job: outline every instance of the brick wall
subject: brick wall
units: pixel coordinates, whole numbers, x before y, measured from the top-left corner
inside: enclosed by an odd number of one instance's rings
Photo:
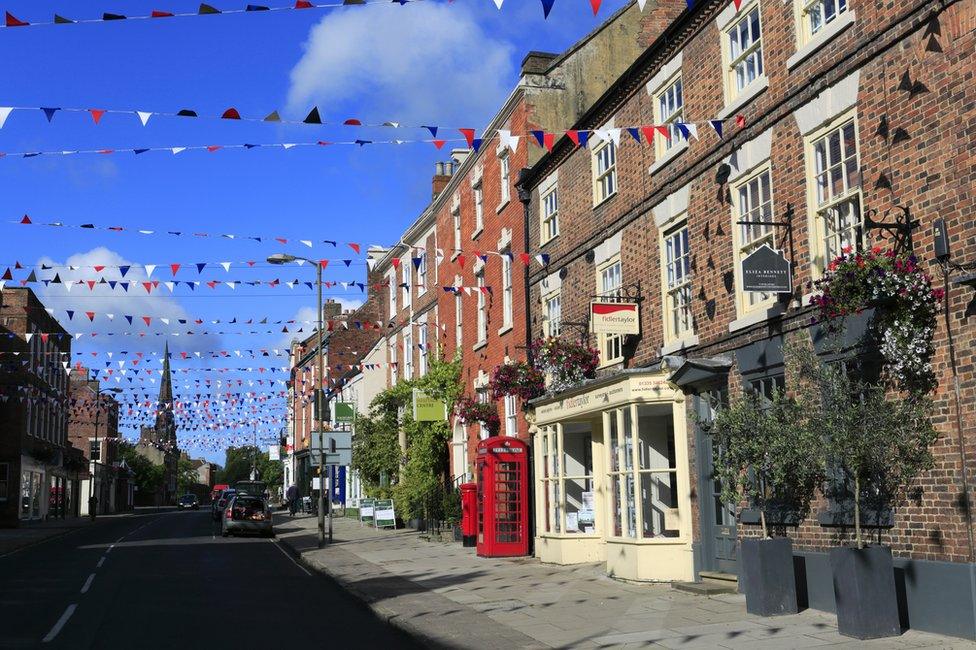
[[[118,402],[110,395],[102,395],[96,402],[96,392],[101,388],[98,380],[88,380],[89,370],[83,367],[74,367],[72,373],[69,388],[69,394],[71,409],[67,429],[68,438],[72,445],[82,451],[86,459],[90,459],[90,440],[97,437],[100,441],[101,454],[100,463],[111,464],[117,459],[118,451],[117,445],[119,409]],[[97,413],[98,426],[97,432],[95,426]]]
[[[974,12],[972,0],[951,3],[942,11],[937,3],[919,2],[897,5],[850,2],[857,19],[811,57],[789,68],[787,63],[797,50],[792,3],[762,0],[763,49],[768,88],[736,111],[745,117],[744,129],[726,121],[723,140],[706,123],[725,107],[721,67],[721,35],[715,21],[725,4],[698,4],[695,13],[672,28],[673,37],[647,51],[639,66],[622,77],[617,96],[591,111],[583,128],[653,124],[655,119],[646,84],[681,50],[685,121],[701,125],[688,149],[651,174],[655,159],[652,145],[638,144],[625,133],[617,153],[618,193],[594,209],[592,194],[592,151],[561,144],[534,169],[534,187],[558,168],[561,235],[543,248],[552,255],[549,269],[533,269],[531,300],[534,332],[541,332],[540,281],[548,274],[562,270],[562,316],[565,321],[586,321],[589,298],[596,290],[596,270],[585,256],[609,236],[620,232],[624,284],[640,281],[642,336],[626,366],[658,364],[664,342],[659,239],[653,208],[680,195],[680,189],[688,185],[687,214],[692,254],[692,311],[698,343],[685,351],[689,356],[704,357],[727,354],[773,334],[809,326],[811,313],[798,305],[813,290],[814,266],[804,138],[794,113],[856,72],[857,138],[863,207],[878,210],[878,219],[897,204],[907,205],[920,223],[913,248],[940,287],[944,283],[933,259],[932,225],[936,216],[946,219],[955,263],[976,263],[976,229],[973,137],[976,132],[976,87],[973,83]],[[794,302],[786,318],[729,328],[737,318],[732,209],[715,177],[720,165],[769,130],[773,212],[778,220],[792,219],[792,238],[781,229],[775,241],[794,262]],[[918,558],[962,561],[968,553],[964,515],[959,504],[962,490],[947,333],[940,319],[935,364],[939,379],[934,423],[943,435],[933,448],[937,466],[923,478],[924,500],[898,509],[895,528],[885,537],[900,554]],[[976,378],[973,374],[973,296],[970,288],[951,289],[949,314],[962,390],[964,441],[970,469],[976,445]],[[798,530],[798,547],[822,548],[844,532],[809,519]],[[539,248],[539,192],[532,193],[531,250]],[[938,15],[941,32],[935,39],[942,51],[931,51],[925,29],[930,15]],[[883,231],[870,231],[867,245],[892,243]],[[925,86],[913,92],[898,89],[904,76]],[[729,384],[734,391],[742,382],[735,367]],[[887,120],[889,137],[878,134],[883,116]],[[897,143],[893,135],[901,128],[909,137]],[[695,453],[691,449],[691,472],[697,476]]]

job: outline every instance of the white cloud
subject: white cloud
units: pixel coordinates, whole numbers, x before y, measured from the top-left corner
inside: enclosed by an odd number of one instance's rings
[[[54,316],[71,334],[98,332],[96,337],[85,336],[75,342],[73,348],[94,346],[98,348],[161,351],[167,340],[173,350],[200,351],[220,349],[220,338],[215,335],[195,334],[206,329],[193,323],[179,324],[177,319],[191,319],[177,299],[167,296],[168,290],[161,284],[149,295],[140,283],[146,280],[146,271],[141,264],[126,259],[116,252],[102,246],[89,251],[72,255],[62,262],[45,257],[38,260],[37,274],[39,279],[51,279],[57,274],[63,283],[35,286],[45,306],[54,310]],[[108,284],[96,284],[92,290],[82,282],[103,277],[107,280],[121,280],[120,266],[131,266],[124,279],[132,281],[127,293],[118,286],[113,290]],[[179,336],[156,336],[165,332],[185,332]],[[149,327],[142,319],[143,315],[152,317]],[[152,279],[166,280],[157,270]],[[92,322],[85,312],[96,312]],[[40,265],[54,266],[49,270],[40,270]],[[67,310],[75,311],[72,319],[68,319]],[[133,316],[133,324],[129,324],[125,315]],[[95,265],[107,267],[101,271],[94,270]],[[66,282],[76,282],[69,291]],[[147,336],[125,336],[125,332]],[[193,336],[184,334],[189,330],[195,332]],[[171,320],[168,325],[163,322],[163,318]],[[114,314],[110,321],[105,314]],[[71,266],[78,267],[75,271],[67,268]]]
[[[486,111],[498,106],[508,93],[515,78],[511,43],[487,35],[469,9],[460,4],[415,3],[405,7],[392,6],[387,10],[363,11],[359,8],[331,12],[312,28],[302,57],[292,70],[288,101],[290,108],[297,112],[319,101],[326,110],[352,99],[361,113],[354,116],[375,121],[399,120],[405,123],[452,123],[488,118]]]

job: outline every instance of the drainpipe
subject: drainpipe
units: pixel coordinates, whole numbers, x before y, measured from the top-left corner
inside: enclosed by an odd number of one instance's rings
[[[523,183],[530,170],[522,167],[519,171],[519,178],[516,185],[519,200],[523,206],[523,251],[528,254],[529,248],[530,201],[531,191]],[[529,279],[531,263],[524,266],[524,308],[525,330],[525,341],[527,360],[529,364],[533,362],[531,344],[532,343],[530,286]]]

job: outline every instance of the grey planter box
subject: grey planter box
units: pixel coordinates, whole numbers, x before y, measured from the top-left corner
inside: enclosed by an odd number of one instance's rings
[[[742,540],[740,548],[741,574],[741,586],[746,598],[747,611],[752,614],[762,616],[773,616],[797,613],[798,609],[791,539],[786,538]]]
[[[901,632],[891,550],[881,546],[869,546],[862,549],[844,547],[832,549],[829,554],[832,572],[839,633],[862,639],[898,636]]]

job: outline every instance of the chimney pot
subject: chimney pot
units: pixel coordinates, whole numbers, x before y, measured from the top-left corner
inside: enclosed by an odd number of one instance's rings
[[[435,175],[439,176],[443,176],[444,174],[444,163],[442,162],[437,162],[435,165]]]

